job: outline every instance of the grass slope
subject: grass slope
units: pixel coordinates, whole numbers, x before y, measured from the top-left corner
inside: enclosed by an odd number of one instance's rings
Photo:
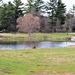
[[[73,48],[52,48],[50,49],[33,49],[17,50],[4,50],[2,51],[1,49],[0,54],[0,75],[75,75],[75,49]]]

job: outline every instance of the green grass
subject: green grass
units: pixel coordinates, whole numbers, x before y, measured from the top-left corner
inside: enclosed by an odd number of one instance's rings
[[[32,49],[16,50],[1,50],[0,53],[0,75],[75,75],[75,48],[53,48],[49,49]]]
[[[46,40],[53,41],[70,41],[71,36],[74,36],[75,34],[71,34],[67,35],[67,33],[33,33],[31,38],[33,42],[34,41],[44,41],[42,40],[48,41]],[[20,33],[13,34],[11,33],[0,33],[0,41],[29,41],[29,37],[28,34]]]

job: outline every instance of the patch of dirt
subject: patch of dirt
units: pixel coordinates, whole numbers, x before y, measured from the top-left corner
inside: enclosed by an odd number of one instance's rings
[[[6,38],[6,36],[1,36],[0,34],[0,38]]]
[[[12,73],[9,69],[5,68],[0,68],[0,71],[4,73],[11,74]]]

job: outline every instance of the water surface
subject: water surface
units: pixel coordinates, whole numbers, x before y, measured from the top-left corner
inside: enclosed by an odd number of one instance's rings
[[[7,43],[3,42],[5,43],[0,43],[0,49],[11,49],[9,50],[14,49],[19,49],[32,48],[34,46],[36,46],[36,48],[48,48],[61,47],[66,47],[68,45],[75,45],[75,42],[55,42],[47,41],[43,41],[41,42],[31,42],[33,43],[27,42],[23,42],[19,43],[15,42],[11,43]]]

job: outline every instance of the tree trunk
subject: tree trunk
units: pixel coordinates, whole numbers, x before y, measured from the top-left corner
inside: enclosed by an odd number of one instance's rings
[[[32,37],[30,32],[28,32],[29,37],[29,41],[32,48],[35,49],[36,48],[35,44],[32,40]],[[32,42],[33,42],[33,43],[32,44]]]

